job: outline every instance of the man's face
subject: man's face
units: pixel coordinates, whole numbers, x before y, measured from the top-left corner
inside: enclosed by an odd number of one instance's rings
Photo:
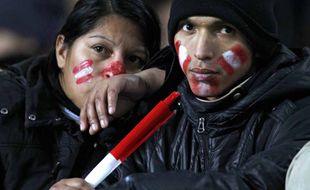
[[[179,27],[174,39],[175,47],[178,54],[180,65],[188,80],[191,90],[198,97],[210,100],[217,98],[232,87],[240,79],[249,72],[252,64],[252,52],[244,37],[242,35],[235,27],[220,19],[214,17],[202,16],[194,16],[180,22]]]

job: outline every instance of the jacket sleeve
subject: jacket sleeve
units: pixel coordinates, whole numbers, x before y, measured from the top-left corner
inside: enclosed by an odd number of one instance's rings
[[[310,113],[310,105],[296,112],[286,119],[286,120],[279,129],[280,129],[275,135],[271,137],[268,148],[251,156],[241,165],[236,168],[225,171],[208,171],[196,173],[189,171],[171,171],[156,173],[135,173],[142,171],[143,161],[139,160],[139,156],[134,158],[135,164],[126,166],[127,170],[121,171],[127,173],[120,176],[125,176],[129,173],[133,173],[124,178],[112,186],[107,188],[112,190],[121,189],[151,190],[152,189],[176,189],[180,190],[184,189],[215,189],[219,190],[244,189],[284,189],[285,179],[286,172],[292,159],[295,155],[306,142],[310,140],[310,119],[307,113]]]

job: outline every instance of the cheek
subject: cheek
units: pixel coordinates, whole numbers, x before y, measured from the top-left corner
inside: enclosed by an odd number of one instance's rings
[[[237,69],[238,70],[242,65],[248,64],[249,62],[250,53],[242,45],[238,44],[234,46],[229,50],[223,53],[221,57],[217,60],[217,64],[219,64],[225,72],[229,75],[233,75]]]
[[[82,84],[86,82],[89,82],[93,77],[92,72],[93,74],[93,61],[91,60],[87,60],[83,61],[78,65],[73,68],[72,72],[74,76],[76,84],[78,85]]]
[[[104,78],[109,78],[113,76],[121,74],[125,74],[126,73],[126,69],[124,64],[120,61],[115,61],[111,63],[110,63],[104,67],[104,68],[100,73],[100,75]]]
[[[176,51],[178,55],[179,61],[179,63],[184,73],[186,74],[188,70],[191,60],[191,58],[189,54],[188,53],[187,48],[186,50],[185,46],[181,45],[181,43],[178,39],[178,41],[176,41],[175,45]]]

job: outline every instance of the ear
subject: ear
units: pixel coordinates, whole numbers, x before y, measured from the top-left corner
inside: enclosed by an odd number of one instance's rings
[[[68,48],[67,44],[64,43],[65,37],[64,35],[58,35],[57,37],[55,46],[56,52],[55,51],[56,56],[57,64],[60,69],[64,67],[66,63]]]

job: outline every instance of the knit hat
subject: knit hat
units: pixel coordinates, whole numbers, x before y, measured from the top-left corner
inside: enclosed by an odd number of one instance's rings
[[[252,48],[257,52],[267,57],[275,46],[278,40],[276,19],[274,12],[274,0],[173,0],[171,7],[168,28],[168,36],[170,45],[174,47],[173,42],[179,22],[183,19],[193,16],[211,16],[219,18],[233,25],[247,38]]]

